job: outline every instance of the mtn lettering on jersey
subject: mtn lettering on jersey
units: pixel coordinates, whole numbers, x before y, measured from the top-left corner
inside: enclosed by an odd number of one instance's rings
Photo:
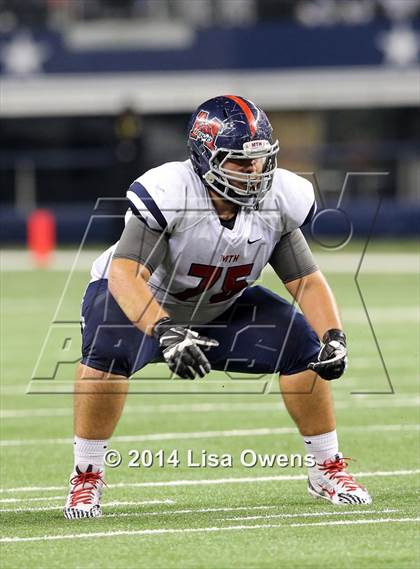
[[[242,293],[245,289],[256,281],[267,263],[276,244],[283,235],[301,226],[305,221],[314,203],[314,195],[311,182],[284,169],[276,169],[272,187],[258,209],[239,208],[233,229],[228,229],[221,224],[207,190],[192,166],[191,161],[171,162],[146,172],[134,182],[126,194],[133,210],[139,212],[151,229],[161,232],[168,245],[168,251],[162,263],[151,276],[148,283],[156,298],[177,322],[209,322],[225,311]],[[106,277],[110,259],[115,248],[115,244],[96,260],[92,269],[92,281]]]
[[[240,255],[238,254],[231,254],[229,255],[221,255],[220,260],[221,263],[236,263],[239,261],[240,257]]]

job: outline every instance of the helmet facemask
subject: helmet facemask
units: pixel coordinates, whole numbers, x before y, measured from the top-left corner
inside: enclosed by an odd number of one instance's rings
[[[243,143],[243,150],[234,150],[222,147],[213,151],[209,160],[209,170],[203,177],[207,185],[225,198],[241,206],[256,207],[258,203],[262,201],[271,187],[277,164],[277,155],[279,148],[278,140],[272,144],[267,140],[254,140]],[[262,172],[254,172],[248,173],[229,169],[224,165],[231,160],[238,162],[242,160],[263,160]]]

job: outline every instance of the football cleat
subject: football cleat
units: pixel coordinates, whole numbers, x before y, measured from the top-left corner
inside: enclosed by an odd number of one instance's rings
[[[70,483],[69,492],[64,509],[64,517],[68,519],[74,519],[100,517],[102,513],[100,504],[104,483],[103,478],[103,472],[99,470],[94,471],[92,465],[89,465],[86,472],[82,472],[77,466],[70,478]]]
[[[308,486],[308,491],[310,495],[316,498],[322,498],[329,501],[335,505],[367,505],[372,503],[372,499],[365,487],[358,483],[352,475],[346,472],[348,458],[343,458],[343,454],[339,453],[333,459],[327,460],[309,469]]]

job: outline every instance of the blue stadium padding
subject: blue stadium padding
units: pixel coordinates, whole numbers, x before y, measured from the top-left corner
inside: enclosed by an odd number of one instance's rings
[[[243,27],[222,27],[195,30],[192,42],[183,48],[171,49],[144,49],[111,49],[88,50],[84,49],[71,50],[64,37],[57,32],[31,30],[32,40],[47,48],[48,56],[43,64],[43,71],[48,74],[61,73],[114,73],[142,71],[219,70],[263,69],[348,66],[363,65],[380,65],[384,59],[379,40],[390,28],[390,21],[378,19],[373,22],[359,25],[339,25],[308,28],[291,21],[267,23]],[[0,34],[0,50],[13,40],[13,33]],[[420,19],[414,19],[409,22],[414,31],[420,29]],[[3,61],[0,72],[4,69]]]
[[[372,233],[374,237],[414,237],[420,235],[420,207],[419,203],[400,202],[390,199],[382,201],[373,229],[372,226],[378,206],[378,200],[371,199],[367,200],[357,199],[352,201],[345,205],[344,209],[353,226],[354,237],[364,237]],[[123,216],[117,212],[116,206],[110,202],[109,208],[98,211],[84,204],[78,204],[54,206],[54,204],[42,204],[56,216],[57,226],[57,238],[58,244],[66,244],[79,245],[86,230],[93,213],[97,215],[91,221],[85,243],[94,244],[101,243],[112,244],[119,236],[123,227]],[[0,211],[0,244],[24,244],[26,233],[26,216],[9,206],[3,206]],[[317,234],[331,236],[342,236],[346,229],[340,216],[328,215],[320,218],[320,224],[316,228]],[[305,227],[305,234],[310,238],[310,227]],[[124,204],[120,204],[119,209],[124,209]]]

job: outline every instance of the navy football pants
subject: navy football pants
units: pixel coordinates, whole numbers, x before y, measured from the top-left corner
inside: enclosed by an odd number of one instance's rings
[[[193,327],[196,331],[219,341],[219,346],[209,349],[205,352],[214,370],[260,374],[278,372],[287,376],[305,370],[309,362],[316,360],[320,347],[318,338],[303,316],[289,303],[274,293],[260,286],[255,286],[246,289],[238,300],[220,316],[205,326]],[[89,284],[84,297],[82,308],[82,316],[84,323],[82,345],[82,363],[99,370],[128,377],[149,363],[163,361],[159,346],[155,339],[140,332],[126,317],[108,290],[108,280],[102,279]]]

